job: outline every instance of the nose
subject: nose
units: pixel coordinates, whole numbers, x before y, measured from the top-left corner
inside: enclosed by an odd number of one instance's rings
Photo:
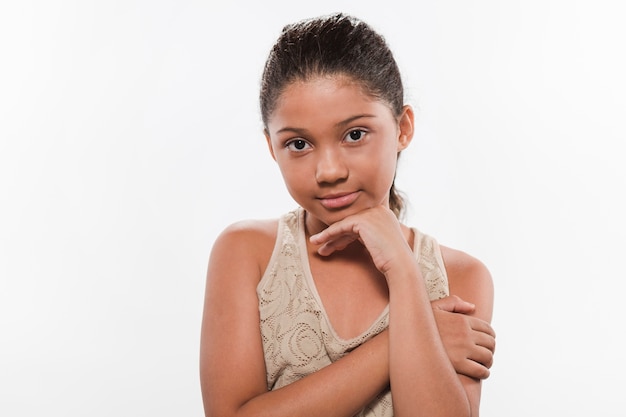
[[[346,179],[349,171],[345,159],[339,150],[335,149],[328,149],[328,148],[321,151],[317,162],[316,173],[316,181],[319,183],[334,183]]]

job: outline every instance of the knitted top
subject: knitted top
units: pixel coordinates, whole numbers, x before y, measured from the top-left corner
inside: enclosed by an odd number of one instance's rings
[[[260,316],[260,326],[265,358],[268,389],[273,390],[287,385],[332,363],[387,328],[389,321],[389,306],[385,308],[379,317],[362,335],[349,339],[343,339],[336,334],[325,311],[311,274],[307,253],[304,222],[304,210],[299,208],[281,217],[279,221],[276,243],[268,266],[257,287]],[[442,298],[448,295],[448,281],[439,246],[435,239],[413,229],[415,238],[413,248],[431,300]],[[388,417],[393,416],[390,390],[386,390],[356,416]]]

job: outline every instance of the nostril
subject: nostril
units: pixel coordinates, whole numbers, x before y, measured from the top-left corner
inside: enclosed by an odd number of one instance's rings
[[[318,183],[334,183],[346,179],[348,175],[348,171],[344,164],[330,164],[326,163],[318,165],[316,173],[316,179]]]
[[[335,149],[326,149],[319,153],[319,158],[317,162],[316,173],[316,180],[320,183],[334,183],[343,179],[347,178],[348,170],[342,155]]]

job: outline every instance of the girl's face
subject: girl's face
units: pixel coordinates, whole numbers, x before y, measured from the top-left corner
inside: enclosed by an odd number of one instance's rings
[[[320,77],[305,81],[295,81],[286,87],[269,119],[266,136],[271,153],[278,164],[289,192],[296,202],[308,212],[307,225],[310,233],[315,233],[324,227],[365,209],[380,205],[388,206],[389,192],[395,176],[398,152],[407,147],[411,140],[413,132],[413,114],[411,108],[406,105],[401,116],[396,118],[387,104],[366,94],[358,83],[345,76]]]

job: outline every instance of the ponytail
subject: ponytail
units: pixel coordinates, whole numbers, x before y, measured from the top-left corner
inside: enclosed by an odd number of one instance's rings
[[[403,214],[405,203],[403,198],[400,192],[396,189],[395,184],[395,180],[392,184],[389,194],[389,206],[396,216],[400,219]]]

